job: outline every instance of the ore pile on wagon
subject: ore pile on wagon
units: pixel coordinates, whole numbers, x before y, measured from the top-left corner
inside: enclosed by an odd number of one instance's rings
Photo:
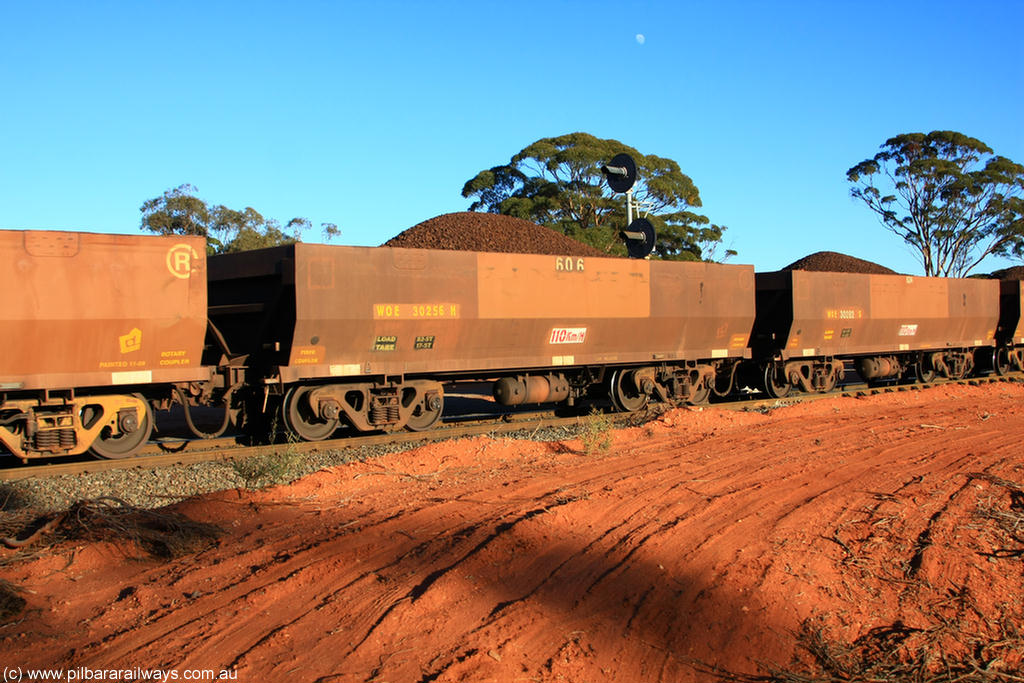
[[[411,227],[383,244],[384,247],[394,247],[511,253],[542,254],[564,256],[584,256],[607,257],[604,252],[543,226],[518,218],[496,214],[473,212],[456,212],[438,216]]]
[[[995,271],[990,275],[993,279],[1006,280],[1024,280],[1024,266],[1015,266]]]
[[[827,251],[821,251],[810,254],[783,268],[786,271],[797,270],[823,272],[878,274],[895,274],[895,271],[876,263],[837,252]]]

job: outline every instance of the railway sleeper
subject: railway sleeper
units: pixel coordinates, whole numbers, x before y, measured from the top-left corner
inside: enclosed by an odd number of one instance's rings
[[[153,428],[152,415],[146,399],[139,395],[94,395],[54,399],[11,399],[0,404],[0,440],[10,452],[24,461],[31,458],[81,454],[89,451],[102,458],[120,458],[135,455],[148,440]]]

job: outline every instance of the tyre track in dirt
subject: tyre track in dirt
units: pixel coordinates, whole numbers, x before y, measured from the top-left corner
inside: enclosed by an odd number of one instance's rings
[[[760,661],[787,662],[794,650],[791,629],[825,605],[856,611],[842,600],[872,563],[857,564],[850,554],[886,548],[886,571],[898,580],[902,565],[917,558],[913,575],[928,574],[932,540],[970,487],[970,472],[992,470],[1004,476],[1020,463],[1019,444],[1024,432],[1023,390],[1003,387],[944,389],[949,400],[902,395],[830,400],[774,411],[771,415],[678,411],[649,426],[620,431],[609,454],[582,455],[579,444],[536,444],[478,439],[428,448],[317,474],[286,487],[259,492],[225,492],[176,506],[194,518],[221,522],[230,532],[217,548],[166,565],[124,564],[109,546],[86,546],[46,584],[31,584],[32,576],[67,562],[60,554],[1,572],[36,589],[41,611],[26,618],[21,639],[0,630],[3,646],[39,663],[235,668],[243,675],[279,680],[300,670],[308,681],[620,680],[707,681],[698,664],[754,673]],[[910,543],[897,548],[874,521],[898,509]],[[961,408],[965,401],[988,406],[986,418]]]

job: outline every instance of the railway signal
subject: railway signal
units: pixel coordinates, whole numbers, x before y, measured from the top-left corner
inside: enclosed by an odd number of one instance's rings
[[[625,241],[628,254],[632,258],[641,259],[650,254],[654,246],[656,235],[653,225],[647,220],[643,218],[638,218],[630,223],[624,231],[620,231],[620,237]]]
[[[644,258],[650,254],[654,247],[656,235],[653,225],[644,218],[632,219],[634,207],[632,189],[637,179],[637,170],[635,162],[629,154],[619,153],[609,163],[600,167],[609,186],[614,192],[626,194],[627,214],[627,228],[619,233],[621,239],[625,242],[629,256],[633,258]]]
[[[613,158],[609,163],[601,167],[602,172],[605,176],[609,186],[615,193],[630,193],[637,178],[636,164],[630,155],[621,152]]]

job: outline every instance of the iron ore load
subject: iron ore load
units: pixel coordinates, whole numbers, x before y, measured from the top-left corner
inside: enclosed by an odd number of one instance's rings
[[[1024,370],[1021,281],[939,279],[877,273],[792,270],[755,274],[752,266],[610,258],[600,255],[297,244],[207,258],[203,239],[0,230],[0,282],[10,294],[2,315],[7,351],[0,358],[0,444],[21,460],[84,453],[113,459],[137,454],[169,408],[181,405],[188,428],[197,438],[218,435],[230,427],[259,434],[274,424],[298,439],[325,440],[341,428],[357,431],[425,430],[444,416],[446,393],[454,381],[487,383],[498,405],[604,403],[619,411],[637,411],[652,401],[694,403],[752,388],[778,397],[793,391],[828,392],[852,370],[870,382],[926,381],[938,374],[953,379],[978,372]],[[191,420],[197,405],[215,411],[217,427],[206,432]]]

